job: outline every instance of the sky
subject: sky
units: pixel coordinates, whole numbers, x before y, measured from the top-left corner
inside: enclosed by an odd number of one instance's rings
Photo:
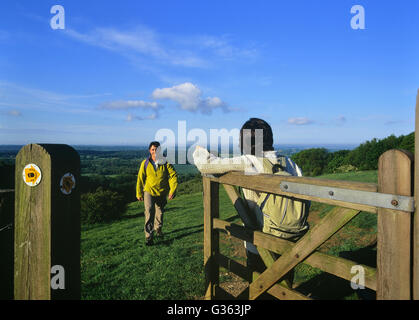
[[[162,130],[170,130],[178,141],[196,128],[210,136],[210,130],[238,129],[251,117],[263,118],[272,126],[275,144],[358,144],[374,138],[380,139],[392,134],[405,135],[415,130],[415,106],[419,83],[419,1],[318,0],[258,1],[231,0],[125,1],[37,1],[5,0],[0,3],[0,144],[59,143],[74,145],[147,145]],[[179,130],[179,123],[184,123],[186,128]]]

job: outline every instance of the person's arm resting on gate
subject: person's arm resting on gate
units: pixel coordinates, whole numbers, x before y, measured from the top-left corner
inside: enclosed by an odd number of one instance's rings
[[[230,158],[221,158],[214,155],[210,153],[204,148],[197,146],[193,154],[194,163],[200,172],[206,174],[221,174],[230,171],[238,171],[257,172],[251,157],[256,158],[253,156],[242,156]]]

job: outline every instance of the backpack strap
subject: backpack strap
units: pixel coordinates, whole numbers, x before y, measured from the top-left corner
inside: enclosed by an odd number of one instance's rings
[[[147,167],[149,163],[149,157],[147,157],[146,161],[145,159],[144,170],[145,173],[144,186],[147,178]]]
[[[286,160],[284,156],[282,156],[277,160],[279,160],[278,162],[273,164],[268,158],[263,158],[263,163],[264,173],[279,174],[289,175],[287,171],[285,171],[286,164]],[[259,204],[260,209],[262,212],[266,202],[271,194],[267,193],[265,197],[262,201],[259,201],[260,205]]]
[[[147,167],[149,163],[149,158],[148,156],[145,162],[144,169],[146,174]]]

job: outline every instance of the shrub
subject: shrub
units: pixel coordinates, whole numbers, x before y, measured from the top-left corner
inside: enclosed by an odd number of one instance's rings
[[[324,148],[312,148],[310,149],[303,150],[297,153],[292,156],[292,160],[296,162],[296,164],[302,168],[304,175],[309,176],[314,176],[322,174],[327,164],[329,159],[329,155],[328,151]]]
[[[82,222],[90,224],[102,222],[108,222],[118,218],[125,212],[126,208],[126,203],[123,196],[115,192],[108,190],[104,190],[101,186],[93,193],[86,193],[81,196],[81,218]]]
[[[357,171],[357,168],[355,166],[351,165],[343,165],[339,167],[334,170],[333,173],[344,173]]]

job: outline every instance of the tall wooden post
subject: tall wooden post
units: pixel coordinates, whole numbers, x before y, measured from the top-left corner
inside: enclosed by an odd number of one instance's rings
[[[414,184],[415,210],[413,218],[413,270],[413,278],[412,285],[413,295],[413,299],[419,300],[419,212],[418,208],[419,200],[419,89],[418,89],[416,102],[415,119],[415,153]]]
[[[215,299],[217,287],[219,284],[219,265],[217,261],[219,250],[219,232],[213,228],[213,218],[219,218],[219,184],[210,180],[209,178],[203,177],[204,224],[204,259],[205,279],[206,281],[205,286],[206,290],[205,295],[205,299],[210,300]]]
[[[14,299],[46,300],[53,299],[80,299],[80,195],[79,191],[80,175],[80,159],[78,153],[68,145],[50,144],[30,144],[23,147],[19,152],[16,158],[15,191],[15,233],[14,282]]]
[[[377,236],[377,299],[384,300],[393,299],[398,299],[406,300],[411,299],[411,213],[387,209],[378,209]],[[392,149],[382,154],[379,159],[378,168],[378,191],[384,193],[406,196],[412,196],[413,162],[413,155],[408,151]],[[395,201],[393,205],[398,205]]]

